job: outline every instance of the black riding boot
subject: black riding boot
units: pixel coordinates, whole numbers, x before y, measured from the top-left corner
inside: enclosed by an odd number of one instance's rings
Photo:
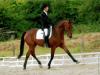
[[[50,47],[49,44],[49,40],[47,36],[45,36],[45,43],[46,47]]]
[[[45,43],[46,47],[50,47],[49,43],[49,39],[50,31],[50,27],[46,29],[48,29],[48,31],[47,36],[44,36]]]

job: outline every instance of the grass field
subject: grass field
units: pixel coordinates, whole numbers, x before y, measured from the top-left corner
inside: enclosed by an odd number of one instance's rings
[[[69,39],[66,34],[65,37],[65,41],[66,45],[70,51],[70,52],[74,53],[87,52],[97,52],[98,51],[99,53],[100,49],[100,33],[98,32],[99,33],[94,33],[80,34],[75,34],[73,35],[73,39]],[[3,56],[1,57],[9,56],[13,56],[13,52],[15,49],[15,55],[17,56],[19,53],[19,48],[20,40],[16,40],[18,39],[14,40],[11,40],[3,42],[0,42],[0,57]],[[44,48],[37,46],[36,49],[36,54],[40,55],[41,54],[46,54],[50,53],[50,49],[48,48]],[[64,50],[63,50],[59,48],[56,49],[56,54],[61,54],[65,53]],[[28,49],[28,48],[26,44],[25,46],[24,50],[25,48],[24,54],[26,54],[26,53]]]

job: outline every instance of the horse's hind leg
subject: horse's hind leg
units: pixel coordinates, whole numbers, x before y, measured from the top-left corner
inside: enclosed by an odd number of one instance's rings
[[[61,46],[62,50],[63,48],[64,50],[71,58],[74,62],[79,63],[72,55],[66,47],[67,46]]]
[[[30,55],[30,54],[29,50],[26,55],[25,61],[23,66],[24,68],[23,67],[24,71],[26,69],[27,61]]]
[[[31,55],[35,58],[38,63],[40,67],[41,68],[42,68],[42,64],[41,63],[38,59],[35,54],[35,48],[32,48],[31,51]]]

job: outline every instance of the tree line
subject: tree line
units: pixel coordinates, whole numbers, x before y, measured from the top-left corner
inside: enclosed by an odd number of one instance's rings
[[[41,8],[40,8],[42,3],[47,3],[50,7],[49,16],[51,19],[53,23],[53,24],[57,25],[55,24],[61,20],[66,19],[67,19],[72,21],[76,26],[80,26],[81,28],[82,24],[88,25],[89,24],[91,26],[95,25],[95,27],[99,25],[100,25],[100,0],[0,0],[0,28],[3,27],[5,27],[9,29],[9,30],[13,30],[19,32],[16,34],[20,35],[23,32],[29,29],[34,28],[39,28],[40,26],[36,21],[35,23],[33,19],[41,13]],[[99,29],[96,31],[100,31]]]

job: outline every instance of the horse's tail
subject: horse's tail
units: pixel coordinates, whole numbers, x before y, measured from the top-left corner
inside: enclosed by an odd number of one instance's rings
[[[20,53],[18,57],[18,59],[21,58],[22,54],[23,56],[24,48],[24,37],[26,33],[25,31],[22,35],[20,43]]]

